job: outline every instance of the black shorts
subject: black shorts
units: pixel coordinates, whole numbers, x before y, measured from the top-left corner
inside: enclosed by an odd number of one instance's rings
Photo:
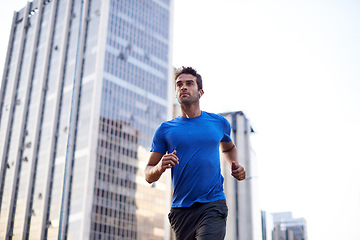
[[[177,240],[220,240],[224,239],[226,231],[226,220],[228,212],[228,209],[226,204],[226,200],[218,200],[218,201],[207,203],[194,203],[191,207],[181,208],[172,208],[168,216],[171,226],[175,233]]]

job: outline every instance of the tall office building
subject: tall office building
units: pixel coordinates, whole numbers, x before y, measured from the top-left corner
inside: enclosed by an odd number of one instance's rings
[[[230,112],[221,114],[231,123],[231,137],[237,147],[238,155],[238,159],[241,165],[244,166],[247,175],[245,180],[239,182],[231,176],[231,172],[227,163],[222,159],[222,173],[224,177],[224,189],[227,201],[229,211],[227,219],[227,232],[225,238],[230,240],[237,239],[258,240],[262,240],[261,217],[261,211],[259,207],[257,191],[258,191],[257,182],[257,167],[255,154],[252,148],[250,139],[253,132],[254,132],[249,121],[242,111],[238,111],[236,112]]]
[[[262,240],[272,240],[272,232],[274,228],[273,225],[273,219],[271,214],[265,211],[261,211],[261,217],[262,235]]]
[[[172,30],[173,0],[34,0],[14,14],[0,94],[0,239],[164,239],[169,234],[164,226],[166,222],[164,215],[170,203],[165,177],[155,185],[148,185],[143,178],[143,169],[147,159],[153,133],[160,122],[166,120],[171,116],[172,92],[172,48]]]

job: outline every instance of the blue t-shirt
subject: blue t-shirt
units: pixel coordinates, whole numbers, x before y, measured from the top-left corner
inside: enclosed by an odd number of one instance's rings
[[[154,134],[151,151],[164,154],[173,152],[175,149],[180,162],[171,169],[171,174],[173,186],[173,194],[172,207],[188,207],[197,202],[210,202],[225,199],[223,184],[224,179],[221,173],[220,164],[219,143],[231,141],[230,135],[231,129],[229,122],[223,116],[202,111],[200,116],[192,118],[185,118],[180,116],[170,121],[165,122],[160,125]]]

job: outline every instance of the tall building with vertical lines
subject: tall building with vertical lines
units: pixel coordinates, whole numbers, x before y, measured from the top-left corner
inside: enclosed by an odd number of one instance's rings
[[[224,189],[227,201],[229,211],[227,219],[227,230],[225,238],[227,240],[239,239],[254,240],[262,240],[261,217],[261,212],[258,201],[257,172],[257,162],[254,150],[251,145],[251,136],[254,131],[250,124],[249,120],[242,111],[233,112],[221,113],[231,123],[231,137],[236,145],[237,149],[239,163],[246,169],[246,179],[240,182],[233,178],[226,162],[227,161],[221,160],[222,175],[224,176]]]
[[[0,93],[0,239],[163,239],[168,237],[169,233],[164,216],[170,205],[168,180],[166,176],[151,186],[144,181],[143,172],[147,159],[153,133],[159,124],[171,117],[172,91],[172,34],[173,0],[34,0],[14,14]]]

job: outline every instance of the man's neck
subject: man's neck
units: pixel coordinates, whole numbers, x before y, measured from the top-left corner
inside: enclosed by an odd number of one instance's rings
[[[195,117],[200,116],[202,111],[201,110],[199,106],[186,106],[182,105],[181,108],[181,115],[186,118],[191,118]]]

